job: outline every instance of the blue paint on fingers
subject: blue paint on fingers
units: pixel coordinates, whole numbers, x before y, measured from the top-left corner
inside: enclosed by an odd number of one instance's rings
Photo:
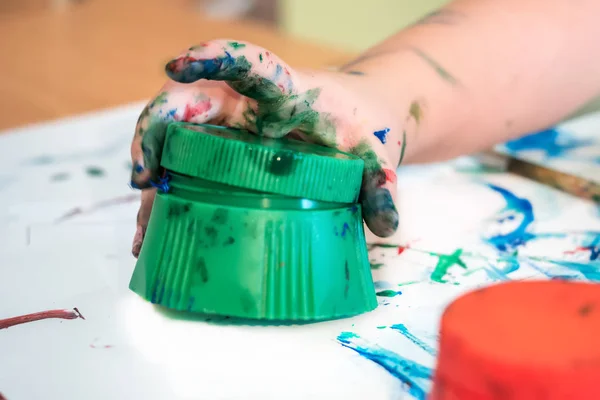
[[[380,140],[382,144],[385,144],[387,140],[387,135],[390,131],[390,128],[385,128],[381,130],[379,130],[374,132],[374,136],[375,136]]]

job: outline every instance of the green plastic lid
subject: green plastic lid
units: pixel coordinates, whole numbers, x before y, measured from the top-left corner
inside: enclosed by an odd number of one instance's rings
[[[156,197],[140,255],[130,282],[130,289],[151,302],[174,310],[251,319],[282,321],[314,321],[353,316],[376,309],[377,305],[364,234],[360,205],[347,206],[338,204],[338,208],[306,204],[300,207],[297,199],[245,191],[234,188],[221,190],[198,179],[173,174],[169,193],[159,192]],[[233,206],[227,203],[232,196],[247,197],[247,201],[235,201],[253,206]],[[261,197],[265,206],[260,208]]]
[[[272,139],[255,135],[246,131],[209,125],[203,125],[177,122],[169,125],[161,162],[164,168],[182,174],[228,185],[257,191],[307,199],[339,203],[353,203],[357,200],[361,187],[364,162],[359,157],[330,148],[291,139]]]

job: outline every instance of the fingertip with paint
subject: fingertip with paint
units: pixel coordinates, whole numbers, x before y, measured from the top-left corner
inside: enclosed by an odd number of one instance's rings
[[[389,237],[395,233],[399,224],[399,216],[390,191],[387,188],[379,187],[372,191],[366,191],[362,196],[362,201],[364,212],[364,218],[367,225],[374,234],[380,237]]]

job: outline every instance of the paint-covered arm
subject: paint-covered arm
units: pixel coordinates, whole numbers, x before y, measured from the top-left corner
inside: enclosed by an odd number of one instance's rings
[[[435,161],[483,150],[493,145],[549,126],[568,116],[600,92],[600,22],[600,3],[596,0],[508,0],[498,1],[476,0],[457,0],[372,48],[341,70],[363,74],[370,82],[372,92],[392,106],[398,121],[406,121],[407,145],[404,163]]]
[[[166,73],[170,78],[154,99],[147,104],[138,121],[131,148],[133,166],[131,186],[142,189],[142,202],[138,215],[133,248],[134,256],[139,253],[149,218],[155,193],[153,186],[160,186],[162,172],[159,166],[168,123],[172,121],[215,124],[246,129],[257,134],[278,138],[288,134],[300,139],[356,154],[366,162],[360,197],[366,224],[374,234],[384,238],[394,233],[398,225],[398,215],[394,199],[396,195],[396,168],[407,145],[402,136],[404,121],[399,121],[378,93],[371,90],[368,78],[340,72],[295,70],[269,51],[249,43],[225,40],[215,40],[190,48],[167,64]]]

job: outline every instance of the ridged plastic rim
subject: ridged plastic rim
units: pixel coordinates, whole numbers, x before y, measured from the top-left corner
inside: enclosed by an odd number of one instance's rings
[[[357,200],[361,185],[364,162],[359,157],[333,149],[290,139],[271,139],[257,136],[246,131],[214,126],[183,123],[171,123],[168,128],[161,164],[164,168],[178,173],[242,188],[300,198],[340,203],[352,203]]]

